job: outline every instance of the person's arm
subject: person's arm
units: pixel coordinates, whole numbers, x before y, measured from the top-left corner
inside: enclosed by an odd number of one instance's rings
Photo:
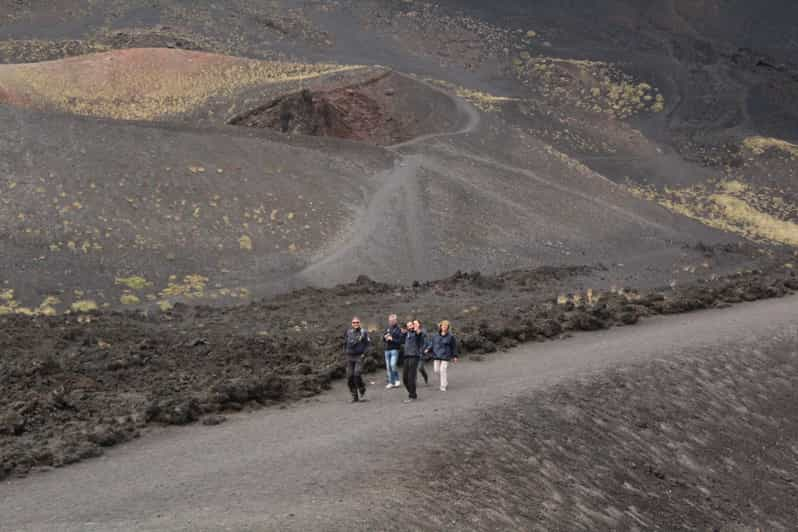
[[[425,334],[424,333],[422,342],[423,348],[422,348],[424,353],[429,354],[433,351],[433,347],[432,342],[429,335]]]
[[[371,339],[368,331],[364,329],[364,339],[363,339],[365,346],[364,344],[364,349],[363,354],[365,355],[369,350],[371,346]]]

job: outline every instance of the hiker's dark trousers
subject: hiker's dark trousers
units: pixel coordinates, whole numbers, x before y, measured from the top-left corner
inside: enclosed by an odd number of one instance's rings
[[[357,399],[359,390],[361,394],[365,394],[365,385],[361,375],[362,369],[362,362],[359,356],[357,358],[351,357],[347,358],[346,370],[346,374],[348,385],[353,397]]]
[[[421,374],[424,379],[425,383],[427,383],[429,379],[427,372],[425,368],[425,362],[423,358],[419,358],[418,371]]]
[[[403,368],[403,382],[408,392],[409,399],[417,399],[416,389],[419,361],[420,361],[419,357],[409,357],[404,359]]]

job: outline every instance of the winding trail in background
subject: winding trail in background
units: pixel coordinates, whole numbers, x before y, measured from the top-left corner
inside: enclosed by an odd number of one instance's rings
[[[584,334],[560,342],[526,345],[480,363],[464,362],[450,369],[450,390],[443,395],[432,386],[420,388],[420,402],[403,406],[404,391],[369,387],[369,402],[351,406],[342,383],[318,398],[283,409],[270,409],[235,416],[221,427],[198,426],[169,429],[108,452],[106,457],[0,484],[0,531],[256,530],[372,530],[380,524],[381,512],[413,496],[414,486],[397,478],[411,453],[413,467],[419,462],[413,450],[419,441],[446,448],[456,428],[512,399],[609,368],[667,358],[709,347],[720,353],[728,346],[764,339],[795,329],[798,319],[798,301],[793,297],[739,305],[730,308],[648,320],[637,326]],[[414,483],[425,481],[424,471],[418,471]]]
[[[669,238],[677,235],[674,229],[606,199],[545,177],[536,172],[474,153],[447,143],[436,142],[476,132],[481,125],[481,113],[470,102],[435,85],[395,71],[395,74],[410,79],[446,96],[454,103],[462,125],[455,131],[427,134],[384,148],[396,155],[393,167],[373,177],[377,187],[375,191],[364,196],[364,206],[355,209],[356,214],[349,228],[324,247],[296,277],[302,281],[322,286],[351,281],[356,274],[379,276],[381,272],[390,271],[398,281],[424,280],[434,274],[445,275],[450,272],[432,272],[430,262],[424,257],[437,246],[426,237],[432,228],[423,208],[424,195],[418,174],[425,168],[445,178],[469,187],[471,192],[505,204],[512,209],[524,209],[528,207],[469,181],[446,167],[445,157],[466,160],[483,166],[488,171],[501,171],[521,176],[533,186],[540,186],[584,202],[591,203],[645,230],[654,231]],[[597,174],[609,186],[608,190],[628,194],[622,187]],[[396,253],[405,253],[408,260],[397,260]]]
[[[398,277],[411,280],[420,279],[426,275],[427,265],[424,259],[425,249],[424,235],[427,228],[424,214],[419,207],[422,196],[418,182],[418,174],[425,161],[424,156],[403,154],[401,150],[434,140],[468,134],[477,130],[481,120],[479,112],[468,102],[433,85],[396,71],[395,74],[414,81],[450,98],[455,105],[463,125],[456,131],[426,134],[385,148],[397,155],[393,168],[376,176],[375,180],[380,186],[366,201],[366,206],[359,211],[349,230],[319,254],[313,262],[299,273],[299,277],[318,283],[329,283],[330,278],[340,281],[351,280],[353,272],[364,273],[379,271],[393,271]],[[395,254],[400,251],[396,246],[397,240],[405,245],[401,248],[410,254],[409,269],[399,272],[401,264],[395,260]]]

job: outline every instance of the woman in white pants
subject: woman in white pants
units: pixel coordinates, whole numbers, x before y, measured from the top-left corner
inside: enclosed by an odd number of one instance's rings
[[[429,350],[434,360],[434,373],[440,376],[440,391],[446,391],[448,386],[448,368],[449,362],[457,362],[458,358],[458,349],[456,339],[450,330],[451,327],[449,321],[445,320],[439,323],[438,333],[433,336]]]

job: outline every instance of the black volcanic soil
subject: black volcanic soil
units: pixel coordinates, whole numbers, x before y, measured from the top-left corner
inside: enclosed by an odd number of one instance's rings
[[[0,317],[0,479],[81,460],[140,435],[155,424],[218,423],[225,412],[281,403],[319,393],[342,374],[338,337],[351,313],[378,324],[389,310],[428,320],[451,318],[469,356],[476,358],[521,342],[554,339],[571,332],[631,324],[650,314],[682,312],[785,294],[798,288],[791,265],[796,255],[763,241],[740,246],[740,239],[629,195],[618,183],[682,187],[724,177],[766,188],[751,200],[762,211],[795,222],[796,157],[772,149],[755,158],[740,147],[743,138],[762,135],[798,142],[797,3],[781,0],[762,5],[744,0],[635,2],[630,0],[447,2],[328,1],[314,2],[194,2],[119,0],[98,3],[68,2],[6,2],[0,5],[0,62],[23,63],[133,47],[180,48],[255,58],[376,65],[441,81],[449,95],[392,74],[368,82],[342,74],[267,90],[209,100],[208,106],[170,121],[129,123],[0,107],[0,306],[20,314]],[[698,479],[689,459],[678,465],[657,462],[663,424],[680,423],[683,432],[708,433],[737,395],[746,397],[755,426],[770,439],[761,416],[792,412],[780,402],[796,379],[793,366],[776,375],[758,360],[731,359],[717,375],[722,403],[706,410],[706,392],[693,371],[681,370],[685,387],[640,368],[621,379],[590,382],[566,399],[577,410],[557,411],[559,389],[516,406],[538,430],[529,442],[553,463],[565,463],[636,510],[622,518],[589,488],[583,500],[549,502],[543,523],[647,528],[647,512],[696,527],[718,527],[720,514],[745,524],[739,501],[751,499],[759,516],[773,507],[746,487],[719,501],[707,483],[724,483],[717,472],[753,457],[757,435],[743,434],[746,446],[729,452],[730,463],[702,456],[709,474]],[[500,470],[510,482],[528,482],[539,463],[506,471],[499,462],[516,458],[502,431],[513,415],[503,411],[473,435],[470,451],[484,457],[485,475]],[[690,482],[707,490],[708,518],[674,497]],[[611,440],[636,433],[635,464],[618,463]],[[48,317],[24,314],[89,301],[103,310]],[[440,471],[440,481],[472,487],[474,469]],[[310,285],[305,273],[313,267],[325,288],[308,288],[266,300],[259,297]],[[610,412],[622,421],[601,431],[590,425]],[[752,465],[748,471],[779,481],[784,472]],[[676,407],[660,411],[650,392],[660,390]],[[496,496],[491,502],[508,513],[518,501]],[[587,287],[603,290],[597,303],[585,303]],[[774,385],[772,398],[755,386],[758,377]],[[332,286],[365,273],[384,283],[362,278],[354,284]],[[723,380],[750,374],[751,380],[734,387]],[[574,292],[582,298],[555,304],[558,295]],[[613,284],[631,288],[622,295],[603,292]],[[721,433],[709,448],[722,448],[731,440]],[[602,449],[598,454],[581,452],[586,441]],[[423,134],[423,142],[385,149]],[[445,279],[406,287],[413,279]],[[450,276],[456,269],[489,273]],[[370,356],[366,367],[379,368],[379,356]],[[583,464],[574,455],[595,457],[595,463]],[[605,512],[588,515],[584,502]],[[779,492],[793,494],[794,478]],[[125,303],[140,311],[114,311]]]
[[[349,314],[357,314],[373,329],[388,311],[395,311],[403,318],[419,317],[428,323],[446,317],[454,321],[464,354],[477,357],[525,342],[555,339],[572,331],[588,331],[633,324],[645,316],[678,313],[770,297],[779,297],[798,289],[798,278],[790,268],[777,267],[665,291],[584,294],[556,301],[580,273],[580,269],[544,269],[489,276],[462,273],[445,280],[406,287],[376,283],[366,278],[331,289],[308,289],[241,307],[221,308],[179,306],[169,312],[152,314],[101,312],[50,318],[0,317],[0,374],[5,400],[0,416],[0,478],[28,473],[33,468],[62,465],[102,454],[102,449],[135,438],[151,424],[185,424],[201,420],[216,424],[219,414],[315,395],[344,374],[339,340]],[[365,368],[371,372],[382,366],[378,348],[368,356]]]
[[[557,385],[545,391],[508,401],[475,418],[467,429],[453,427],[443,443],[437,438],[432,446],[419,441],[417,471],[425,471],[426,482],[410,475],[405,480],[423,500],[435,500],[446,493],[447,504],[438,505],[433,512],[412,512],[404,515],[403,527],[433,530],[558,530],[581,531],[612,530],[709,530],[723,532],[763,530],[793,531],[798,518],[796,505],[798,446],[794,409],[798,394],[794,384],[798,376],[798,358],[794,326],[770,338],[744,339],[737,345],[697,347],[675,357],[622,367]],[[487,508],[491,511],[474,512],[472,508]]]

